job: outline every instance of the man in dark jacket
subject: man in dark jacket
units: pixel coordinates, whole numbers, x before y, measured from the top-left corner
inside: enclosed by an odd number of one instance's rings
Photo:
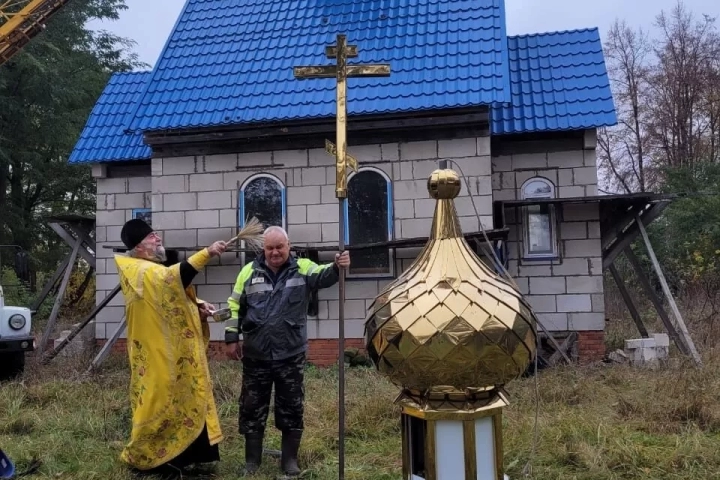
[[[286,232],[281,227],[269,227],[264,234],[264,252],[253,262],[244,266],[237,278],[232,294],[228,300],[232,316],[225,325],[225,338],[229,356],[238,358],[239,334],[243,335],[242,357],[243,371],[240,409],[239,430],[245,437],[245,473],[256,473],[261,463],[264,436],[273,384],[275,388],[275,425],[282,433],[281,468],[285,474],[295,476],[301,473],[296,459],[303,430],[304,375],[307,347],[307,312],[310,293],[315,290],[332,286],[339,281],[339,268],[348,268],[350,264],[349,252],[338,253],[333,264],[318,265],[307,259],[295,259],[290,256],[290,243]]]

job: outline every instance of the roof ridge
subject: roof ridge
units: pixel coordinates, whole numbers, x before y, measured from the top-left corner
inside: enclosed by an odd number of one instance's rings
[[[590,33],[599,32],[599,27],[585,27],[587,28],[567,29],[565,30],[549,31],[530,33],[511,35],[507,36],[508,40],[511,39],[529,38],[533,37],[554,36],[571,34],[584,33]]]

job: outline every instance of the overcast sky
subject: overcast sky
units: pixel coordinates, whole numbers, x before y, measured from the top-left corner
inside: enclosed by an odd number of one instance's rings
[[[593,27],[599,27],[602,36],[616,18],[625,19],[628,23],[646,28],[651,28],[656,15],[662,10],[670,11],[678,0],[506,0],[508,34],[519,34]],[[105,29],[137,42],[135,49],[143,62],[153,65],[157,59],[184,3],[184,0],[126,0],[129,9],[121,13],[121,18],[114,22],[94,22],[90,27],[94,29]],[[685,5],[697,15],[706,14],[720,18],[720,0],[685,0]]]

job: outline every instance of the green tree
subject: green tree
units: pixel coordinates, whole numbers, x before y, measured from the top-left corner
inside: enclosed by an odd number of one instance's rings
[[[120,11],[127,8],[124,0],[74,0],[49,20],[46,30],[31,41],[25,49],[0,68],[0,207],[0,243],[15,243],[30,252],[36,268],[43,270],[53,269],[66,250],[64,244],[43,222],[45,216],[61,213],[94,214],[94,186],[88,167],[69,165],[67,160],[96,101],[113,72],[129,70],[144,66],[130,50],[132,42],[103,31],[93,31],[85,27],[90,20],[117,19]]]
[[[664,173],[666,180],[664,191],[681,194],[680,198],[674,201],[668,208],[664,216],[651,225],[651,234],[657,240],[653,243],[658,246],[658,255],[677,286],[710,281],[714,285],[719,276],[720,263],[718,258],[720,251],[720,165],[716,163],[702,162],[688,167],[667,168]]]

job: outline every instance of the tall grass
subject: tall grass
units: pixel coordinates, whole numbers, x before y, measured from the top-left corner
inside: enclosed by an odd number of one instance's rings
[[[714,303],[697,293],[687,291],[677,300],[705,364],[698,368],[673,349],[671,362],[655,369],[606,364],[586,366],[562,366],[539,373],[539,400],[535,396],[535,378],[521,379],[509,385],[510,406],[504,413],[504,456],[507,472],[513,480],[523,478],[523,468],[530,461],[533,480],[635,480],[720,479],[720,348],[716,339],[720,334]],[[40,367],[32,360],[22,380],[0,386],[0,445],[23,470],[36,458],[43,464],[34,478],[113,479],[120,480],[132,478],[117,458],[129,434],[130,413],[127,392],[127,366],[124,356],[111,356],[96,375],[82,376],[91,359],[58,357],[48,366]],[[398,390],[371,369],[353,368],[347,373],[346,479],[387,480],[401,478],[399,410],[393,403]],[[299,459],[307,478],[320,480],[337,478],[337,370],[308,367],[306,374],[306,430]],[[242,371],[238,362],[212,362],[216,398],[225,436],[217,479],[236,479],[243,464],[243,439],[237,432],[238,403]],[[638,337],[638,332],[614,288],[606,282],[607,349],[622,348],[625,339]],[[666,331],[644,296],[634,294],[650,332]],[[277,459],[268,456],[256,480],[271,480],[278,474]],[[280,449],[280,438],[270,414],[266,448]],[[533,451],[536,400],[539,404],[537,448]]]
[[[511,405],[504,414],[505,465],[511,478],[521,478],[521,470],[532,459],[534,479],[629,479],[660,480],[685,478],[720,479],[720,419],[720,354],[716,351],[704,351],[705,367],[697,368],[683,360],[672,361],[665,369],[640,369],[619,365],[599,365],[584,367],[561,367],[542,372],[538,378],[540,387],[539,436],[536,454],[531,458],[535,407],[534,378],[519,380],[509,386]],[[127,393],[127,373],[124,357],[111,357],[99,373],[86,378],[81,375],[88,361],[58,357],[50,366],[40,368],[32,363],[23,380],[0,386],[0,445],[23,470],[35,457],[43,462],[36,478],[119,479],[132,478],[117,458],[127,437],[130,414]],[[400,479],[401,470],[399,412],[393,401],[398,391],[371,369],[350,369],[347,376],[346,478],[367,480]],[[299,461],[308,471],[306,479],[337,479],[337,370],[307,368],[306,430]],[[217,401],[226,439],[221,445],[221,459],[217,479],[235,479],[243,463],[243,438],[236,432],[241,371],[237,362],[213,362],[212,367]],[[258,480],[273,479],[278,474],[277,460],[267,456]],[[272,426],[272,411],[266,447],[280,449],[280,436]]]

